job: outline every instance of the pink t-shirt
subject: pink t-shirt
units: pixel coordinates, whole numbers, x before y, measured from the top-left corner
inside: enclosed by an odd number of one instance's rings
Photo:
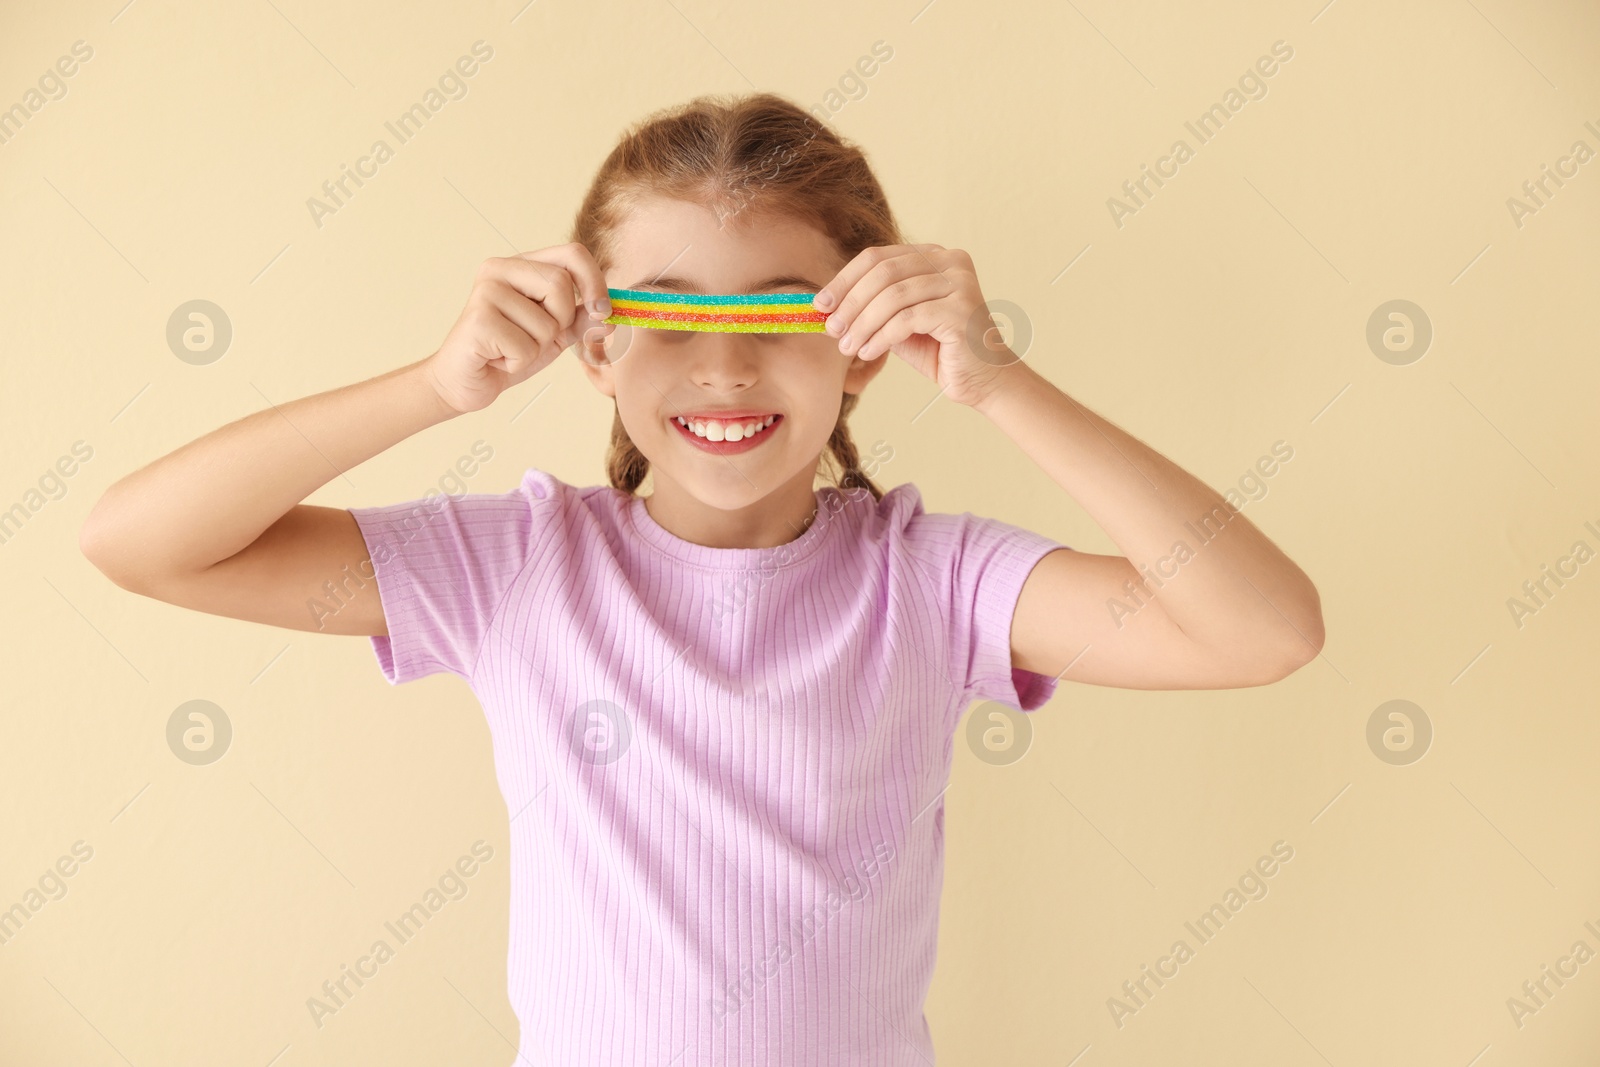
[[[488,719],[498,780],[510,817],[508,998],[521,1023],[521,1062],[556,1065],[928,1065],[935,1056],[923,1010],[934,967],[943,864],[943,805],[957,725],[969,703],[983,698],[1032,712],[1054,694],[1055,679],[1011,667],[1008,634],[1020,588],[1037,560],[1062,545],[1040,534],[970,514],[925,514],[915,485],[901,484],[876,501],[865,490],[818,489],[816,518],[798,538],[774,548],[713,548],[678,539],[650,518],[642,499],[604,486],[578,488],[531,468],[515,490],[352,509],[371,554],[390,635],[370,639],[385,677],[395,685],[445,670],[468,680]]]

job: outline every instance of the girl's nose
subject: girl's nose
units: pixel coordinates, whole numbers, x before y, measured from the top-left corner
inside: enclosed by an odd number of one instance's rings
[[[741,388],[753,383],[757,375],[756,348],[749,334],[704,332],[699,334],[689,343],[694,352],[691,374],[699,385],[714,389],[727,390]]]

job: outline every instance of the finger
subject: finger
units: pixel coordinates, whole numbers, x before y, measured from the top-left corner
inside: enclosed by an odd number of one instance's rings
[[[950,295],[954,288],[949,281],[937,274],[923,273],[906,273],[921,270],[912,256],[883,263],[880,268],[893,268],[884,274],[883,278],[899,278],[879,286],[871,272],[851,294],[878,290],[852,319],[842,325],[839,335],[839,350],[846,354],[854,353],[892,317],[906,307]]]
[[[606,282],[597,261],[587,247],[577,241],[533,253],[523,253],[520,258],[534,258],[554,263],[564,268],[573,280],[587,311],[594,313],[593,317],[598,320],[612,314]]]
[[[919,276],[939,278],[937,267],[929,261],[927,253],[919,249],[907,247],[902,253],[880,259],[861,276],[847,293],[841,295],[838,309],[829,316],[825,328],[827,332],[842,339],[848,335],[858,343],[866,335],[855,327],[859,315],[887,289],[896,285],[903,286],[908,279]],[[941,279],[940,293],[952,291],[952,285]]]
[[[486,282],[484,293],[491,305],[508,320],[539,342],[563,341],[562,334],[567,332],[545,305],[525,295],[509,283],[501,281]]]
[[[917,334],[936,335],[940,323],[947,320],[951,310],[953,298],[947,295],[938,296],[900,308],[860,344],[856,354],[861,360],[870,361]]]
[[[487,346],[496,355],[486,363],[515,376],[539,361],[549,342],[538,339],[494,309],[486,314],[480,332]]]
[[[530,259],[520,256],[494,257],[481,264],[478,280],[480,285],[503,284],[542,305],[559,327],[570,325],[575,317],[576,299],[573,279],[562,265]]]
[[[846,295],[864,275],[882,261],[912,252],[927,252],[940,247],[933,244],[874,246],[862,250],[827,282],[813,302],[817,310],[833,312],[838,308]]]

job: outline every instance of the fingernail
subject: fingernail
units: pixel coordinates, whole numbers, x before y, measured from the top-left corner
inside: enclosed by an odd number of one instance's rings
[[[833,305],[833,295],[825,289],[818,293],[814,299],[814,306],[820,310],[826,310]]]

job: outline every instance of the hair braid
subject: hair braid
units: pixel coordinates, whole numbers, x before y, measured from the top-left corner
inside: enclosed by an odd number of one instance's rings
[[[849,430],[847,416],[859,400],[859,394],[845,393],[839,418],[830,436],[827,447],[839,468],[838,487],[843,490],[862,488],[870,492],[875,500],[882,500],[882,491],[860,467],[858,452]]]
[[[649,471],[649,462],[633,443],[628,435],[620,417],[620,412],[614,409],[614,417],[607,457],[607,472],[609,483],[614,487],[630,495],[636,492]]]

